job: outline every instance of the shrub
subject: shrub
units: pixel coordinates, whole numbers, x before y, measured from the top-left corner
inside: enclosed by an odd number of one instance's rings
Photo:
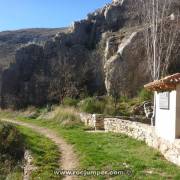
[[[103,112],[104,110],[103,114],[108,115],[112,115],[112,116],[116,115],[115,109],[113,103],[113,98],[109,96],[108,95],[105,99],[105,106]]]
[[[75,110],[74,108],[67,108],[59,107],[55,110],[55,114],[52,120],[56,121],[56,122],[60,123],[60,125],[66,128],[73,128],[77,126],[82,125],[82,123],[78,114]]]
[[[153,95],[152,92],[150,92],[144,89],[142,89],[139,93],[139,97],[141,101],[141,102],[146,101],[147,101],[151,100]]]
[[[120,101],[123,102],[128,102],[129,100],[130,99],[126,96],[121,96]]]
[[[11,156],[14,160],[15,159],[19,160],[23,158],[24,154],[24,145],[23,138],[19,131],[18,132],[17,128],[9,124],[5,123],[0,123],[0,154],[2,155],[6,154],[5,155]]]
[[[72,106],[76,107],[79,101],[77,99],[69,98],[71,97],[66,97],[65,99],[64,97],[63,104],[66,106]]]
[[[120,107],[119,114],[116,115],[125,116],[129,117],[131,113],[130,112],[130,107],[129,103],[130,105],[130,100],[127,102],[122,102],[120,103]]]
[[[104,113],[105,105],[106,103],[104,101],[96,100],[96,98],[92,98],[90,97],[85,99],[79,103],[80,110],[87,113],[93,113],[102,114]]]
[[[117,115],[116,114],[116,113],[115,109],[113,105],[107,104],[104,109],[104,110],[103,114],[113,116]]]

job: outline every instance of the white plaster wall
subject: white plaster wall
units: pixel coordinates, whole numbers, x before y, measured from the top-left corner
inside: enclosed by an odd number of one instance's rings
[[[163,138],[172,142],[173,141],[175,140],[175,131],[176,131],[175,127],[176,121],[175,123],[176,117],[176,91],[171,91],[170,94],[170,106],[169,110],[164,109],[160,109],[159,104],[159,93],[155,92],[156,98],[156,116],[155,129],[158,136]]]
[[[177,89],[177,93],[176,98],[177,98],[176,103],[176,138],[180,138],[180,84],[179,84],[176,89]]]

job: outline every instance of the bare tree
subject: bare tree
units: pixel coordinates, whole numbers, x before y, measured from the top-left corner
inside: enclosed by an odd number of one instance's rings
[[[145,32],[144,30],[145,38],[145,44],[147,53],[148,67],[149,72],[150,70],[151,77],[153,81],[160,79],[163,76],[167,75],[171,57],[173,49],[175,48],[175,41],[177,36],[179,19],[179,13],[174,14],[174,12],[171,12],[172,8],[172,4],[173,0],[142,0],[143,8],[143,19],[145,26]],[[154,98],[154,111],[153,116],[151,122],[152,125],[154,125],[154,122],[156,102],[155,95]]]
[[[148,0],[150,1],[145,0],[144,3],[144,9],[146,14],[144,17],[145,23],[147,26],[145,30],[145,35],[148,63],[148,67],[151,73],[152,80],[157,80],[162,76],[166,75],[168,69],[172,51],[174,47],[176,38],[177,37],[179,18],[179,14],[174,15],[176,14],[171,13],[171,6],[172,0]]]
[[[122,69],[121,71],[121,66],[118,66],[118,68],[115,68],[113,73],[110,75],[112,76],[111,79],[111,86],[109,94],[112,98],[114,106],[115,112],[116,114],[117,110],[118,107],[117,107],[119,100],[120,102],[120,98],[124,95],[126,94],[122,94],[122,90],[126,85],[126,77],[120,77],[119,74],[120,76]]]
[[[121,86],[120,80],[116,77],[118,76],[116,76],[111,83],[112,83],[111,88],[110,96],[111,94],[112,97],[114,106],[115,114],[117,111],[117,107],[119,99],[120,101],[121,94],[119,89]]]
[[[78,92],[77,88],[77,84],[75,80],[73,79],[75,78],[73,72],[73,66],[68,63],[66,58],[62,58],[58,60],[59,61],[55,63],[53,71],[54,71],[55,77],[53,78],[52,79],[50,83],[50,88],[49,92],[51,92],[49,96],[55,100],[58,100],[60,104],[62,104],[65,97],[70,96],[74,97],[77,96]]]

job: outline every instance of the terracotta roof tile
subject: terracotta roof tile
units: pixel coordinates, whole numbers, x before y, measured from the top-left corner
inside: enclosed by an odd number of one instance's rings
[[[179,85],[180,83],[180,73],[177,73],[166,77],[159,80],[157,80],[148,84],[147,84],[143,87],[145,87],[145,89],[152,91],[168,91],[175,90],[178,83]]]

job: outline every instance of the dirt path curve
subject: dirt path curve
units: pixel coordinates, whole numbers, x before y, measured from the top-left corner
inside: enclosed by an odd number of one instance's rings
[[[46,137],[52,140],[58,147],[60,153],[60,168],[64,170],[73,170],[77,169],[78,165],[78,159],[75,153],[74,153],[72,145],[69,144],[65,142],[65,140],[57,135],[56,133],[51,130],[47,129],[49,128],[39,127],[39,126],[27,123],[14,120],[6,119],[2,119],[2,121],[6,121],[7,122],[12,123],[29,128],[36,132],[37,132]],[[66,176],[65,175],[64,180],[73,180],[78,178],[70,176]]]

